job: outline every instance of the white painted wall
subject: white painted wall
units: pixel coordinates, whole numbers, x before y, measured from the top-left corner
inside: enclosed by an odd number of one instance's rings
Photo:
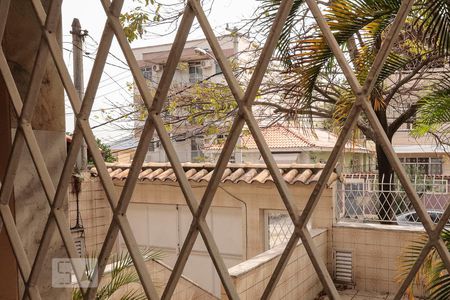
[[[154,247],[162,250],[165,254],[163,261],[173,268],[191,224],[192,218],[187,205],[172,205],[131,203],[127,213],[131,227],[140,246]],[[243,261],[245,253],[243,212],[241,208],[219,207],[212,207],[207,217],[208,224],[227,267],[233,266]],[[184,270],[183,274],[217,296],[220,296],[221,288],[221,282],[205,246],[199,235]],[[122,237],[119,241],[120,247],[125,247]]]

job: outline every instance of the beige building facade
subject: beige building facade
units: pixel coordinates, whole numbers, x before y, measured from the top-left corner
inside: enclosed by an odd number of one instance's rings
[[[266,166],[259,164],[230,164],[226,170],[207,217],[208,224],[227,267],[231,267],[286,242],[292,233],[293,226],[286,212],[285,207]],[[173,267],[192,221],[191,214],[176,179],[170,164],[162,164],[150,163],[143,166],[127,215],[139,246],[154,247],[162,250],[165,254],[164,262]],[[288,164],[279,166],[299,209],[304,208],[324,165]],[[202,287],[219,297],[221,292],[221,284],[203,241],[199,237],[183,273]],[[333,221],[333,183],[338,179],[338,175],[334,173],[309,224],[310,228],[331,228]],[[214,168],[213,164],[182,164],[197,199],[201,200]],[[129,172],[129,165],[111,164],[109,170],[119,193]],[[124,247],[124,241],[119,238],[118,249]]]
[[[290,223],[285,221],[286,212],[280,196],[268,171],[263,165],[230,164],[226,171],[206,219],[241,299],[256,299],[260,297],[282,253],[289,234]],[[337,222],[336,214],[334,187],[340,178],[335,172],[323,194],[308,226],[315,244],[333,279],[339,284],[374,297],[395,293],[399,286],[400,266],[407,247],[425,233],[421,227]],[[166,255],[160,263],[149,263],[148,268],[156,282],[167,282],[169,275],[192,220],[188,208],[170,164],[144,164],[127,213],[134,234],[139,245],[161,249]],[[227,299],[203,242],[199,236],[183,273],[183,286],[177,287],[176,299],[197,299],[201,293],[203,299]],[[111,218],[106,198],[94,168],[82,183],[83,188],[79,196],[82,217],[85,230],[86,250],[99,251],[104,240]],[[323,289],[308,257],[303,244],[299,242],[275,291],[273,299],[315,299]],[[300,210],[304,207],[321,173],[322,165],[280,165],[285,180]],[[197,199],[201,199],[212,172],[213,164],[182,164]],[[110,174],[119,193],[122,189],[129,170],[129,164],[108,164]],[[350,255],[351,261],[348,282],[340,281],[337,258],[338,253]],[[75,193],[69,197],[69,209],[73,225],[76,217]],[[123,239],[119,237],[114,251],[123,250]],[[423,295],[423,289],[419,285],[414,289],[417,296]]]

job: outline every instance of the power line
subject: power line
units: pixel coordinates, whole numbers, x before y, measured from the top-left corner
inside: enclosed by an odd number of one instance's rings
[[[120,58],[116,56],[116,55],[109,51],[108,52],[109,54],[117,60],[123,64],[127,67],[129,68],[128,64]],[[91,35],[87,34],[88,37],[95,43],[97,44],[95,45],[99,45],[99,44]]]
[[[105,62],[105,64],[119,68],[125,70],[130,71],[130,69],[128,68],[123,67],[109,62]],[[83,51],[83,56],[92,60],[95,61],[95,58],[88,55],[84,52]],[[65,48],[63,48],[64,50],[72,53],[73,51],[69,49]],[[64,42],[67,43],[69,42]]]

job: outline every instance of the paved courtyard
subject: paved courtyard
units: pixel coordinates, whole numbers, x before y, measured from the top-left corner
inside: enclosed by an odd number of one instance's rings
[[[353,289],[346,289],[348,290],[339,291],[342,300],[372,300],[370,299],[377,300],[389,300],[394,299],[394,294],[382,294],[371,292],[364,291],[360,291]],[[322,296],[317,298],[319,300],[327,300],[330,298],[327,296]],[[408,299],[406,296],[402,299]],[[416,298],[415,299],[419,300],[422,298]]]

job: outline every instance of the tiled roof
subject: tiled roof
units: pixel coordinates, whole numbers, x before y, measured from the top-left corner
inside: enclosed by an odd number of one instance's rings
[[[303,148],[312,147],[315,145],[308,141],[303,137],[293,130],[289,128],[279,125],[275,125],[270,127],[262,129],[262,134],[264,137],[267,144],[270,149],[283,148]],[[253,137],[250,134],[242,136],[241,147],[245,149],[258,149],[257,145]]]
[[[257,183],[273,182],[273,179],[265,164],[229,164],[226,169],[222,177],[221,182],[226,183],[226,182],[237,183],[241,182],[250,183],[259,182]],[[322,172],[324,164],[280,164],[278,166],[282,174],[285,181],[289,184],[294,184],[298,183],[307,184],[317,182]],[[145,163],[139,175],[139,180],[143,182],[148,181],[159,181],[164,182],[169,181],[176,182],[177,180],[174,171],[169,163]],[[183,163],[182,166],[189,181],[196,182],[208,182],[211,178],[215,165],[210,163],[201,164],[195,163]],[[113,180],[125,180],[129,174],[130,164],[117,164],[111,163],[107,165],[109,173]],[[329,185],[340,178],[337,173],[333,172],[327,185]],[[98,176],[97,170],[92,167],[91,172],[92,176]]]
[[[331,132],[321,129],[315,129],[314,132],[309,134],[302,132],[298,129],[281,125],[274,125],[260,130],[268,146],[271,150],[282,149],[291,149],[289,150],[297,149],[310,150],[327,149],[331,150],[334,146],[337,140],[337,136]],[[244,150],[254,150],[258,149],[255,140],[250,133],[242,135],[241,140],[241,148]],[[364,146],[348,141],[345,148],[348,150],[368,152],[371,151]],[[222,149],[222,144],[214,144],[206,148],[209,150],[218,150]]]

